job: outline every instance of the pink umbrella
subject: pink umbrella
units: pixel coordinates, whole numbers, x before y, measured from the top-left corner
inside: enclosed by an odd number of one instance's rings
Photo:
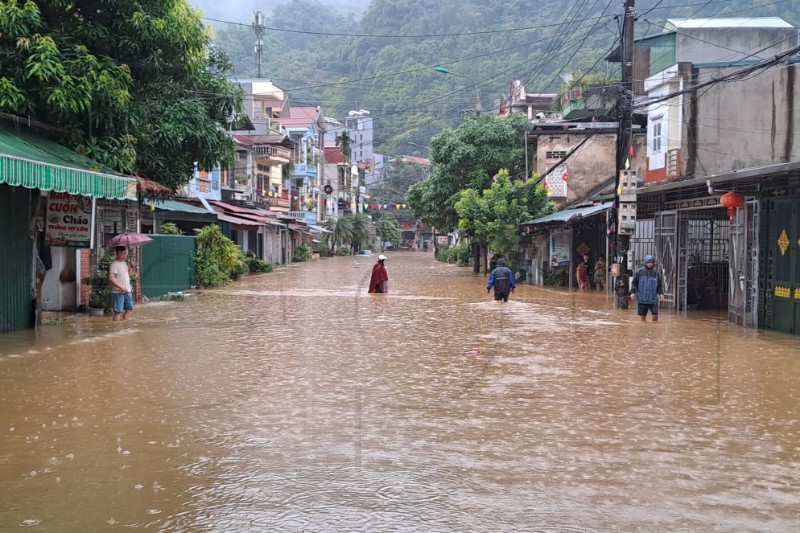
[[[150,242],[153,240],[145,235],[140,233],[127,231],[113,237],[107,241],[106,246],[107,248],[111,248],[121,246],[128,247],[142,245]]]

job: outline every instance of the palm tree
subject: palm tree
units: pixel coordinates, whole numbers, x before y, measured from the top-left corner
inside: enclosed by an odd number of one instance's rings
[[[347,130],[343,130],[341,134],[336,136],[335,141],[336,146],[341,148],[343,154],[345,159],[345,162],[350,163],[352,151],[352,140]]]
[[[363,247],[363,245],[369,242],[372,236],[372,222],[370,217],[362,213],[357,213],[351,217],[353,221],[353,231],[352,236],[353,250],[354,252]]]
[[[353,240],[354,230],[353,217],[346,216],[336,219],[330,219],[325,222],[325,228],[333,233],[326,233],[323,237],[330,248],[331,254],[335,254],[337,247],[343,244],[351,244]]]

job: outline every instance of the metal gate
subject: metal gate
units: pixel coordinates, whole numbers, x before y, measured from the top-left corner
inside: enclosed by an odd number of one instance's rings
[[[728,294],[728,263],[730,228],[724,210],[718,209],[663,211],[655,214],[654,242],[657,258],[657,265],[663,277],[665,302],[665,307],[670,307],[679,312],[696,309],[717,309],[727,306]]]
[[[800,335],[800,199],[796,198],[768,199],[764,204],[766,227],[765,303],[765,326],[770,329]]]
[[[33,242],[30,236],[31,226],[31,191],[25,188],[0,185],[0,241],[2,245],[0,252],[0,332],[4,332],[30,329],[35,326],[35,317],[32,291],[33,277]]]
[[[676,293],[676,271],[678,236],[678,211],[663,211],[655,214],[654,241],[657,264],[662,276],[665,307],[680,308],[675,306],[680,300],[680,295]]]
[[[729,276],[728,313],[730,321],[746,327],[757,327],[758,278],[759,256],[759,202],[757,198],[750,198],[745,204],[743,209],[738,210],[729,227],[730,233]]]
[[[186,290],[191,287],[195,273],[195,238],[190,236],[150,235],[153,241],[142,247],[141,254],[141,272],[142,294],[148,298],[156,298],[167,293]]]

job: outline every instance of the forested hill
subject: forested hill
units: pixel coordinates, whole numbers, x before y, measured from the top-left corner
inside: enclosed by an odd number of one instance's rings
[[[391,154],[414,152],[408,141],[424,144],[445,127],[456,125],[474,106],[478,84],[483,108],[488,110],[501,94],[508,94],[511,79],[521,79],[527,91],[556,92],[562,73],[615,74],[602,58],[618,43],[623,0],[374,0],[359,22],[316,0],[293,0],[274,9],[267,23],[262,74],[287,90],[293,105],[322,105],[326,115],[342,118],[350,109],[368,109],[375,119],[376,152]],[[667,18],[780,16],[796,26],[800,25],[800,0],[636,0],[636,37],[659,34]],[[240,77],[253,77],[257,73],[253,52],[254,32],[247,26],[217,23],[215,42],[229,52]],[[433,70],[437,66],[451,70],[448,75]]]

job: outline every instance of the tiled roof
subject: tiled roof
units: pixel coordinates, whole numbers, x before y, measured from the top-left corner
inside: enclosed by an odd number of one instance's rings
[[[344,156],[342,150],[338,147],[324,147],[324,157],[325,163],[344,163]]]

